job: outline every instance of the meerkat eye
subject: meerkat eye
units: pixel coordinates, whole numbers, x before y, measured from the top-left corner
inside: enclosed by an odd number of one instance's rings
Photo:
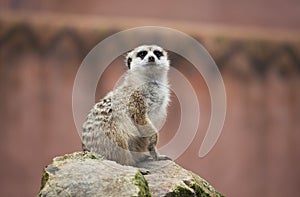
[[[157,57],[159,60],[162,55],[163,57],[163,53],[161,51],[155,50],[154,53]]]
[[[148,52],[144,50],[142,51],[141,51],[137,53],[137,57],[140,57],[142,59],[146,56]]]

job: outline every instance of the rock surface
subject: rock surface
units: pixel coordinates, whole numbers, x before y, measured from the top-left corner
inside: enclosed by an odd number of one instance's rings
[[[101,156],[85,152],[76,152],[63,156],[54,158],[52,163],[45,168],[43,173],[41,187],[38,195],[41,196],[103,196],[151,196],[155,197],[164,196],[199,196],[203,197],[210,196],[223,196],[204,180],[197,175],[189,171],[184,169],[172,161],[149,161],[141,163],[136,167],[120,165],[112,161],[102,159]]]

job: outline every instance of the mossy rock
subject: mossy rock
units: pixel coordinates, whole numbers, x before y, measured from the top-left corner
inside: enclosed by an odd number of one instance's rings
[[[52,163],[47,166],[43,172],[40,191],[37,196],[75,196],[128,196],[146,197],[167,196],[223,196],[204,180],[195,174],[189,171],[184,169],[172,161],[151,161],[140,163],[139,167],[126,166],[120,165],[115,162],[103,159],[101,156],[86,152],[77,152],[59,157],[54,158]],[[143,175],[141,172],[148,172]]]

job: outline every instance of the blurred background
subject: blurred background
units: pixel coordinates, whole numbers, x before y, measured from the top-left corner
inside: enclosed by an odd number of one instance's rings
[[[81,150],[81,142],[75,127],[72,114],[72,91],[74,79],[78,68],[86,55],[97,43],[116,32],[132,27],[147,25],[156,25],[175,28],[192,36],[205,46],[218,65],[224,80],[227,96],[227,114],[224,127],[221,135],[211,152],[203,158],[198,158],[198,152],[208,125],[210,114],[210,97],[205,83],[201,75],[195,71],[190,63],[178,55],[171,54],[172,65],[189,79],[198,96],[201,112],[200,126],[197,134],[191,145],[175,162],[200,175],[226,196],[299,196],[300,170],[300,12],[300,1],[292,0],[259,0],[247,1],[233,0],[223,1],[219,0],[153,1],[105,1],[88,0],[84,1],[32,0],[0,0],[0,152],[1,156],[0,181],[0,196],[33,196],[38,193],[43,168],[50,163],[53,157]],[[99,82],[96,101],[107,93],[126,69],[120,56],[106,70]],[[179,99],[173,93],[167,121],[160,134],[160,147],[170,140],[176,131],[180,117]]]

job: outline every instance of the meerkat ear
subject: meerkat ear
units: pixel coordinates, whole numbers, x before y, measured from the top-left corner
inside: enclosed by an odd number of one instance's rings
[[[127,60],[127,62],[126,63],[128,68],[130,69],[131,63],[132,62],[132,58],[128,57]]]

